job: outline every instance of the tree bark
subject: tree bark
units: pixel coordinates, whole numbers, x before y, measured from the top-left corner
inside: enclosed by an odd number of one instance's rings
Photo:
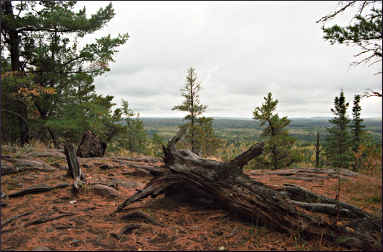
[[[16,23],[15,18],[13,11],[12,1],[6,0],[8,1],[2,1],[0,5],[1,11],[4,15],[13,20],[11,21],[2,21],[1,27],[1,31],[8,35],[8,37],[4,36],[4,40],[8,46],[10,54],[12,71],[17,72],[22,71],[22,65],[20,61],[20,45],[21,43],[19,33],[16,28],[12,26],[12,23]],[[20,143],[22,146],[27,143],[29,143],[29,133],[27,125],[24,120],[19,117],[20,141]],[[19,106],[17,113],[23,117],[27,119],[27,107],[22,103],[20,108]]]
[[[73,186],[74,192],[78,192],[79,191],[82,184],[82,180],[85,178],[81,171],[78,160],[76,154],[75,148],[74,148],[73,144],[67,143],[64,146],[64,150],[68,165],[68,175],[69,175],[74,179],[74,183]]]
[[[169,142],[167,147],[163,147],[164,155],[164,163],[163,172],[158,172],[143,190],[138,192],[124,202],[117,208],[116,212],[122,211],[125,207],[148,196],[155,197],[163,193],[167,196],[171,196],[180,192],[188,199],[193,198],[203,198],[214,201],[215,205],[221,206],[232,213],[267,225],[279,231],[293,233],[300,232],[305,238],[322,236],[327,240],[336,242],[340,245],[347,247],[363,249],[377,249],[381,247],[377,239],[381,230],[381,225],[377,218],[355,207],[350,206],[342,202],[339,203],[341,215],[339,223],[331,223],[331,216],[336,215],[336,200],[317,195],[295,186],[287,185],[280,189],[275,189],[262,183],[255,181],[242,172],[242,168],[249,161],[263,152],[263,143],[257,143],[245,152],[228,162],[218,162],[213,160],[203,159],[189,150],[176,150],[175,145],[182,137],[185,131],[181,129]],[[370,223],[373,228],[368,230],[355,224],[357,219]],[[352,228],[346,225],[353,223]]]

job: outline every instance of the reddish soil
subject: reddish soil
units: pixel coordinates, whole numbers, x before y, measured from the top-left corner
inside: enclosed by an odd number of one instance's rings
[[[92,159],[81,158],[80,164],[88,182],[106,182],[118,179],[129,183],[117,186],[119,197],[111,198],[96,193],[89,188],[77,195],[73,195],[70,187],[14,198],[5,198],[0,202],[7,204],[1,208],[1,218],[3,223],[13,217],[29,211],[33,212],[8,223],[2,229],[1,250],[30,250],[34,249],[65,250],[254,250],[345,250],[320,239],[310,240],[302,240],[297,235],[280,233],[261,226],[240,220],[224,210],[179,203],[161,196],[154,199],[150,198],[128,206],[126,211],[112,215],[118,205],[145,185],[152,176],[137,173],[135,168],[129,167],[126,163],[114,161],[110,158]],[[32,171],[3,176],[1,183],[2,192],[7,194],[40,184],[55,185],[62,183],[72,184],[73,180],[66,176],[67,171],[59,168],[53,172]],[[251,176],[261,182],[277,187],[285,183],[296,184],[319,194],[334,198],[336,179],[315,180],[311,182],[287,179],[276,175]],[[124,221],[121,217],[136,209],[157,221],[160,225],[145,223],[137,219],[133,221]],[[362,175],[348,178],[345,184],[367,183],[381,186],[381,181]],[[63,167],[67,164],[63,157],[50,158],[37,158],[50,164]],[[350,190],[342,195],[341,200],[353,204],[355,203],[355,194]],[[366,211],[375,213],[382,208],[378,202],[364,207]],[[121,235],[121,230],[131,223],[139,223],[140,227]],[[58,216],[62,217],[39,224],[32,221]],[[99,168],[105,164],[112,168],[107,170]]]

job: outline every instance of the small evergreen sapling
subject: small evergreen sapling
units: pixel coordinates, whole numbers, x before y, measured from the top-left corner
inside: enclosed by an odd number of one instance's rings
[[[182,95],[185,99],[181,105],[174,106],[171,110],[176,110],[188,112],[184,119],[190,121],[180,127],[188,127],[188,132],[185,137],[185,139],[191,146],[192,152],[205,155],[211,154],[215,152],[220,142],[215,135],[212,125],[212,118],[201,117],[202,113],[206,111],[207,106],[200,103],[199,93],[201,86],[194,68],[189,68],[187,74],[185,87],[181,89]]]
[[[337,185],[336,197],[337,205],[336,203],[337,213],[334,222],[338,222],[339,212],[339,202],[340,198],[341,182],[339,172],[339,168],[348,168],[352,158],[351,151],[351,137],[349,133],[348,125],[350,121],[346,115],[347,109],[349,105],[346,101],[342,90],[339,97],[335,97],[334,105],[335,103],[335,108],[330,110],[335,114],[335,118],[328,120],[333,126],[327,129],[329,134],[326,140],[325,150],[327,158],[330,162],[336,168],[338,180]]]
[[[331,125],[328,129],[327,127],[328,135],[326,139],[325,152],[327,159],[332,167],[344,168],[348,168],[352,159],[352,151],[351,153],[352,139],[349,130],[349,125],[350,121],[346,115],[347,109],[349,105],[346,101],[342,90],[339,97],[335,97],[334,106],[331,110],[335,116],[334,118],[329,120]]]
[[[271,91],[269,92],[267,97],[264,97],[265,102],[261,107],[256,107],[253,113],[253,119],[259,120],[261,126],[266,126],[263,131],[261,135],[262,137],[266,138],[265,142],[264,153],[259,157],[264,159],[259,161],[267,166],[271,166],[273,170],[274,169],[278,169],[290,166],[295,160],[294,155],[292,149],[293,144],[295,143],[295,139],[288,135],[288,130],[285,128],[289,125],[290,121],[285,117],[280,118],[276,112],[274,115],[274,112],[278,103],[278,100],[273,100]]]

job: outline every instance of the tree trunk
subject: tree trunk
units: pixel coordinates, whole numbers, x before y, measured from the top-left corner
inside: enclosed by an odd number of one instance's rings
[[[67,143],[64,146],[64,150],[68,165],[68,175],[70,175],[74,180],[74,182],[73,186],[74,192],[78,192],[80,189],[82,182],[83,179],[85,178],[81,171],[78,160],[76,154],[75,148],[74,148],[73,144]]]
[[[319,131],[317,131],[316,136],[316,143],[315,148],[316,160],[315,167],[318,168],[319,168],[320,164],[320,137]]]
[[[56,135],[55,134],[51,128],[47,127],[47,129],[51,137],[54,147],[58,149],[60,147],[57,141]]]
[[[21,106],[19,107],[19,111],[18,113],[24,117],[24,120],[19,117],[18,116],[19,121],[20,137],[20,143],[23,147],[24,145],[29,143],[29,130],[27,122],[27,118],[28,114],[26,105],[23,103],[19,102],[19,103]]]
[[[299,232],[306,237],[323,237],[331,241],[335,241],[339,244],[348,247],[363,249],[381,248],[378,240],[381,224],[377,217],[372,216],[364,211],[341,202],[339,204],[341,222],[331,223],[331,219],[322,215],[333,216],[337,214],[335,200],[317,195],[295,186],[287,185],[280,189],[275,189],[262,183],[255,181],[242,172],[242,167],[255,157],[261,154],[263,150],[263,143],[258,143],[254,145],[245,152],[228,162],[218,162],[213,160],[203,159],[189,150],[176,150],[175,145],[182,137],[185,130],[181,129],[176,136],[171,139],[167,147],[163,147],[165,164],[162,168],[162,172],[157,171],[155,177],[149,182],[143,190],[138,192],[120,205],[115,212],[118,212],[130,204],[149,196],[155,197],[163,193],[170,195],[180,192],[186,194],[184,198],[197,197],[207,199],[235,214],[268,225],[277,230],[284,232]],[[358,226],[356,219],[368,223],[370,229],[366,230],[366,225]]]
[[[9,47],[11,62],[11,67],[13,72],[22,72],[22,65],[20,61],[20,43],[21,43],[19,34],[15,27],[14,28],[11,24],[15,22],[15,17],[13,13],[13,9],[12,2],[8,0],[1,3],[1,8],[4,15],[12,19],[10,22],[2,22],[1,27],[2,32],[7,33],[8,37],[4,36],[5,42]],[[27,125],[24,121],[20,119],[19,121],[20,137],[20,144],[23,145],[29,142],[29,133]],[[27,108],[25,104],[21,104],[21,107],[16,112],[21,115],[25,118],[27,118]]]

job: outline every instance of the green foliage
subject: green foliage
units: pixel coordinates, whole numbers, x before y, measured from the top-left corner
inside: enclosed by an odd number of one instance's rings
[[[335,117],[328,121],[333,125],[327,129],[329,134],[326,139],[325,150],[326,155],[327,159],[332,166],[342,168],[348,168],[352,158],[351,148],[352,144],[349,129],[349,125],[350,121],[346,115],[347,109],[349,105],[346,101],[342,90],[339,97],[335,97],[335,102],[334,100],[335,108],[330,110],[334,113]]]
[[[316,132],[316,136],[315,153],[315,167],[318,168],[321,166],[320,153],[321,153],[320,140],[320,135],[319,131]]]
[[[172,110],[184,111],[189,113],[185,118],[185,120],[189,120],[191,121],[195,119],[200,115],[206,110],[207,106],[200,104],[199,96],[199,92],[201,88],[200,83],[197,79],[197,75],[194,68],[189,68],[186,78],[186,82],[185,87],[181,89],[182,95],[185,99],[181,105],[173,106]]]
[[[121,132],[119,133],[114,142],[118,149],[125,149],[131,152],[142,153],[146,153],[147,150],[148,138],[146,131],[144,130],[144,126],[143,121],[139,118],[139,114],[134,112],[130,107],[129,109],[129,104],[127,100],[122,100],[122,106],[121,111],[124,118],[122,121],[123,124]]]
[[[261,126],[265,126],[261,135],[262,138],[265,139],[265,145],[263,154],[256,159],[258,164],[275,169],[279,169],[290,165],[296,160],[297,156],[293,151],[292,148],[295,142],[295,139],[288,135],[288,131],[286,128],[290,122],[286,117],[280,118],[277,113],[274,113],[279,100],[273,100],[271,92],[269,92],[267,97],[264,97],[265,103],[260,107],[256,107],[253,113],[255,120],[259,120]]]
[[[166,145],[162,137],[157,134],[158,133],[153,133],[151,140],[150,138],[151,145],[150,152],[149,150],[149,155],[157,157],[162,157],[163,152],[162,151],[162,146]]]
[[[353,144],[352,148],[354,152],[358,150],[361,140],[362,129],[366,126],[362,125],[363,119],[360,118],[361,107],[360,106],[360,95],[355,95],[354,98],[353,107],[352,109],[353,119],[351,123],[352,140]]]
[[[322,27],[324,34],[324,39],[329,41],[332,45],[336,43],[350,45],[358,45],[362,51],[355,56],[366,56],[355,64],[367,63],[373,60],[372,64],[377,62],[381,62],[382,54],[381,40],[382,40],[382,9],[381,1],[347,1],[345,6],[331,14],[321,18],[321,19],[316,22],[326,22],[347,9],[350,9],[358,4],[360,5],[359,9],[353,18],[353,23],[343,27],[336,24],[329,27]]]
[[[198,149],[200,154],[203,156],[210,156],[216,154],[217,150],[222,143],[222,140],[218,138],[214,130],[212,125],[213,123],[213,118],[201,117],[197,119],[196,132],[196,149]]]
[[[114,17],[114,11],[111,4],[99,10],[88,18],[85,8],[76,11],[74,8],[76,1],[64,1],[17,2],[3,1],[1,5],[2,10],[1,15],[2,24],[1,36],[8,51],[9,58],[1,58],[2,66],[7,62],[11,71],[19,73],[31,80],[5,89],[6,102],[15,96],[16,92],[24,95],[16,97],[18,102],[24,105],[17,109],[8,101],[3,104],[6,109],[23,115],[31,125],[38,129],[40,135],[44,137],[46,130],[56,146],[60,137],[69,138],[74,142],[85,129],[90,129],[108,138],[112,138],[106,129],[113,129],[112,133],[119,130],[110,121],[118,118],[117,114],[111,111],[113,97],[109,96],[104,97],[96,95],[93,81],[94,77],[109,71],[108,63],[112,61],[117,47],[124,44],[128,38],[128,34],[123,34],[113,38],[109,34],[79,48],[79,40],[85,36],[101,29]],[[28,106],[28,112],[23,111]],[[35,120],[30,120],[31,114]],[[1,73],[5,74],[3,67]],[[13,13],[17,11],[17,15]]]
[[[30,90],[23,89],[24,86],[32,82],[31,76],[26,76],[14,71],[11,71],[9,62],[5,59],[1,57],[1,98],[2,106],[0,110],[1,114],[1,137],[2,141],[10,143],[17,143],[24,144],[28,142],[29,135],[32,129],[33,118],[27,116],[33,112],[31,100],[25,97]],[[20,138],[20,142],[16,141]]]
[[[185,87],[181,90],[181,94],[185,99],[181,105],[174,106],[171,110],[176,110],[188,112],[184,119],[189,122],[180,126],[188,129],[184,138],[186,142],[184,143],[179,143],[179,145],[187,146],[190,145],[193,152],[204,156],[214,154],[220,143],[220,142],[216,136],[212,124],[213,118],[199,117],[207,108],[207,106],[200,103],[199,95],[200,87],[201,89],[200,83],[197,79],[197,75],[194,68],[189,68],[187,74]]]
[[[360,114],[361,108],[359,102],[360,104],[360,95],[355,95],[354,98],[353,107],[352,109],[353,119],[351,123],[352,143],[352,150],[354,154],[353,166],[353,170],[355,170],[356,171],[360,169],[361,164],[361,160],[357,154],[355,154],[359,151],[359,147],[361,143],[361,136],[364,132],[362,129],[366,126],[362,125],[363,119],[360,118]]]

